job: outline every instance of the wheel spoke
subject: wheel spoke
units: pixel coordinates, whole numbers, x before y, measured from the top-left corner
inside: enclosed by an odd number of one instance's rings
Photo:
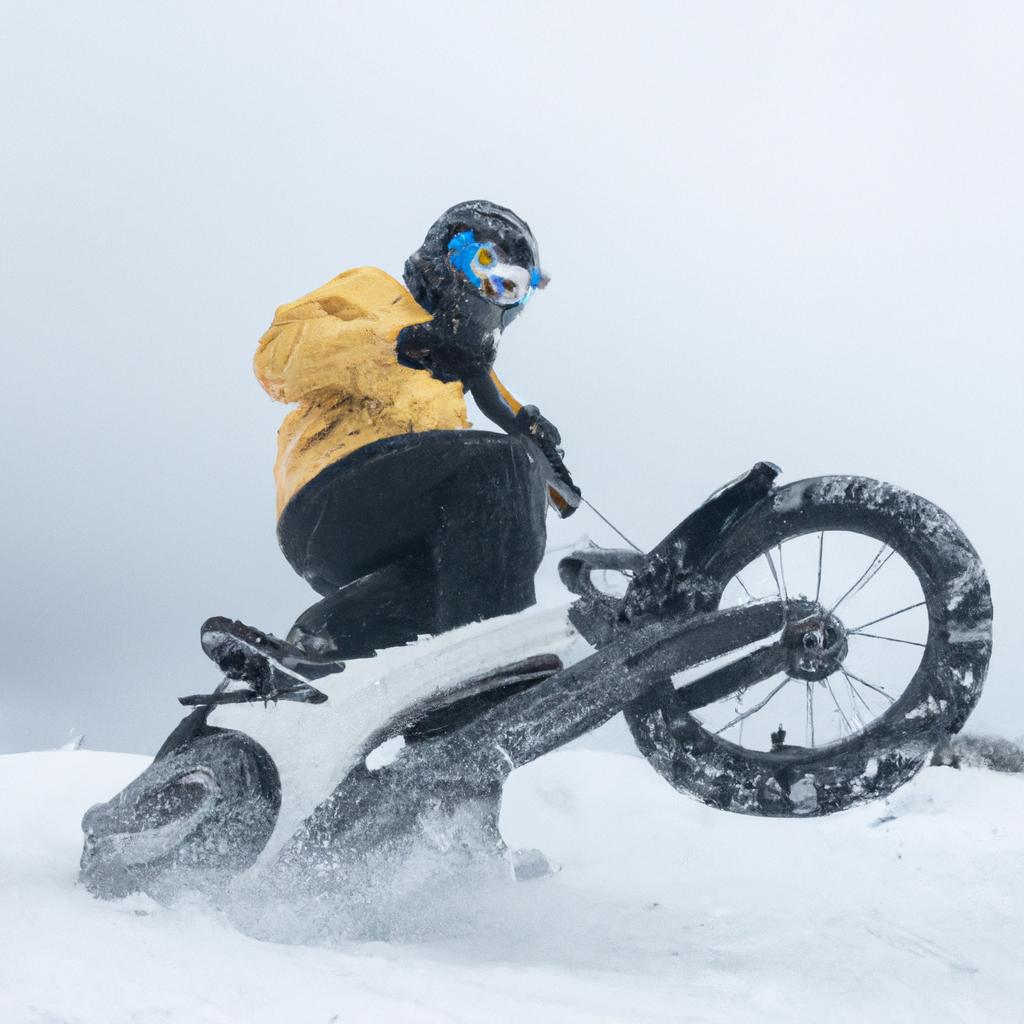
[[[896,549],[891,549],[889,553],[868,576],[860,585],[856,587],[852,596],[854,596],[862,590],[875,578],[888,562],[891,559],[896,555]]]
[[[715,731],[716,735],[721,733],[733,727],[763,708],[791,681],[788,676],[777,686],[762,700],[735,717],[723,726]]]
[[[846,679],[847,682],[850,687],[851,693],[855,694],[869,714],[876,714],[868,704],[858,689],[854,688],[854,681],[844,667],[840,666],[840,670]]]
[[[847,614],[852,619],[850,608],[873,603],[879,609],[879,594],[869,595],[859,601],[851,600],[863,591],[899,552],[889,541],[869,537],[878,547],[870,546],[871,557],[844,591],[835,599],[836,576],[842,577],[832,567],[828,581],[824,574],[824,549],[826,529],[819,529],[816,552],[800,548],[793,563],[794,548],[790,549],[790,566],[786,567],[785,546],[790,538],[783,538],[765,549],[742,570],[753,579],[752,586],[738,571],[733,577],[745,601],[780,600],[787,624],[791,616],[789,583],[795,567],[806,566],[805,576],[813,575],[815,581],[814,600],[822,613],[827,607],[829,616],[848,603]],[[842,675],[829,675],[824,679],[805,682],[805,745],[816,750],[819,712],[824,715],[823,742],[851,742],[899,700],[898,686],[890,695],[885,686],[868,681],[840,664],[835,667]],[[749,693],[744,697],[742,691],[730,701],[726,693],[721,691],[719,698],[700,703],[717,707],[725,724],[712,730],[710,723],[704,726],[716,735],[727,734],[742,745],[746,738],[745,721],[767,708],[787,684],[802,682],[783,674],[784,664],[764,665],[762,698],[755,700]],[[922,599],[871,618],[855,628],[846,630],[847,637],[860,636],[879,641],[926,649],[928,643],[870,631],[872,627],[927,606],[927,600],[917,591]],[[891,571],[877,591],[890,591],[901,586],[906,568],[898,558],[898,571]],[[794,576],[792,592],[804,601],[804,585]],[[763,570],[756,568],[761,557],[766,561],[771,581],[765,581]],[[830,556],[835,563],[836,547],[830,540]],[[918,627],[919,619],[903,623]],[[883,593],[881,608],[896,602],[886,602]],[[855,647],[866,657],[872,652]],[[882,703],[870,697],[869,693],[882,698]],[[847,693],[840,698],[844,681]],[[759,594],[766,592],[766,597],[755,596],[755,589]],[[819,698],[816,691],[820,684],[822,688]],[[854,546],[853,551],[859,553],[861,549]],[[770,595],[773,584],[776,595]],[[914,635],[917,629],[905,631]],[[772,676],[772,669],[781,674]],[[829,609],[828,599],[834,601]],[[910,592],[905,592],[911,601]]]
[[[806,718],[805,741],[809,738],[809,744],[812,749],[815,745],[814,716],[814,700],[813,702],[814,684],[812,681],[806,681]]]
[[[874,684],[870,683],[844,667],[843,671],[859,683],[871,690],[880,694],[891,704],[895,703],[895,699],[881,687]]]
[[[778,597],[783,604],[784,612],[784,619],[788,624],[788,602],[784,596],[782,585],[773,560],[769,551],[765,551],[764,556],[768,563],[773,578],[775,582]]]
[[[865,723],[861,716],[856,704],[856,694],[853,687],[852,681],[843,673],[847,683],[850,695],[850,707],[851,715],[861,731],[865,728]]]
[[[861,630],[892,618],[914,609],[924,606],[927,602],[922,600],[916,603],[872,620],[848,631],[851,634],[856,634]]]
[[[877,639],[881,640],[924,648],[926,647],[926,644],[914,641],[910,641],[897,638],[862,632],[854,634],[858,637]]]
[[[823,553],[824,531],[819,532],[819,546],[817,572],[817,581],[815,597],[816,604],[820,599],[823,561]]]
[[[887,541],[883,543],[867,568],[856,581],[829,610],[830,615],[849,597],[863,589],[874,577],[896,552],[894,548],[883,560],[882,555],[888,546]]]
[[[840,716],[849,734],[853,734],[854,730],[845,713],[842,709],[834,692],[830,682],[831,677],[827,677],[823,680],[829,692],[835,705],[836,709]]]

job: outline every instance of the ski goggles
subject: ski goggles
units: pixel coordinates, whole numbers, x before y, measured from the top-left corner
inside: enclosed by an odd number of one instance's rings
[[[450,264],[462,273],[483,295],[490,302],[503,306],[523,305],[536,289],[545,287],[550,279],[537,266],[527,268],[506,262],[500,250],[492,243],[480,243],[476,239],[473,231],[467,230],[455,235],[448,244],[448,256]]]

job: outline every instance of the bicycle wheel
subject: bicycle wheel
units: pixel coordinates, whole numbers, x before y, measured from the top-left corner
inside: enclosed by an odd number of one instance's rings
[[[736,523],[699,569],[712,608],[762,598],[782,599],[800,621],[788,621],[784,634],[795,647],[783,673],[700,709],[689,705],[686,686],[693,676],[666,679],[625,714],[641,752],[674,787],[714,806],[742,813],[779,816],[828,814],[891,792],[920,769],[943,737],[960,729],[979,697],[990,657],[992,607],[987,577],[973,547],[948,515],[923,498],[887,484],[858,477],[822,477],[780,487]]]

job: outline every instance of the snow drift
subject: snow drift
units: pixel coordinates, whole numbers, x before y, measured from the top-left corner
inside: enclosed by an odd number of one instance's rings
[[[145,766],[147,758],[75,750],[0,757],[0,779],[6,810],[0,861],[0,1017],[4,1024],[158,1022],[472,1022],[751,1021],[1018,1021],[1024,1000],[1020,882],[1024,861],[1024,776],[931,767],[889,800],[821,820],[769,820],[728,815],[680,797],[638,757],[570,748],[515,772],[507,787],[501,827],[510,845],[541,848],[561,870],[533,882],[476,888],[425,903],[441,910],[426,916],[410,905],[408,934],[390,943],[326,942],[301,919],[279,920],[279,934],[317,946],[255,941],[202,901],[163,907],[142,896],[108,904],[94,900],[76,883],[82,811],[118,790]]]

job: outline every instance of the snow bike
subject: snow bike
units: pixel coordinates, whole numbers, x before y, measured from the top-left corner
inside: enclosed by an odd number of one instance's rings
[[[888,793],[906,781],[962,726],[978,698],[991,653],[992,604],[986,574],[971,544],[948,515],[921,497],[887,484],[852,476],[819,477],[777,487],[778,467],[762,462],[704,503],[650,552],[589,548],[561,560],[560,577],[577,599],[566,609],[535,611],[477,624],[360,662],[311,688],[296,664],[280,678],[276,713],[263,715],[250,702],[260,695],[227,681],[177,726],[148,770],[113,800],[86,813],[82,879],[102,896],[156,885],[170,870],[238,874],[257,863],[291,869],[319,883],[426,845],[449,856],[505,852],[497,826],[502,784],[511,771],[623,713],[640,752],[673,787],[720,809],[769,816],[821,816]],[[405,747],[388,763],[373,764],[372,755],[390,740]],[[558,453],[546,452],[557,479]],[[620,587],[597,586],[617,575]]]
[[[626,552],[587,552],[562,562],[563,579],[580,598],[570,615],[582,633],[599,646],[644,621],[722,615],[725,608],[777,607],[776,635],[770,640],[736,632],[737,643],[756,647],[708,672],[673,679],[674,664],[643,696],[623,710],[640,751],[673,786],[719,808],[763,815],[825,814],[841,810],[862,799],[882,797],[910,778],[949,735],[959,731],[978,699],[990,656],[992,607],[987,577],[973,547],[949,516],[925,499],[890,485],[859,477],[820,477],[775,488],[776,467],[763,463],[715,496],[644,557]],[[593,570],[602,568],[631,569],[635,575],[622,601],[609,600],[589,582]],[[803,742],[785,742],[800,728]]]

